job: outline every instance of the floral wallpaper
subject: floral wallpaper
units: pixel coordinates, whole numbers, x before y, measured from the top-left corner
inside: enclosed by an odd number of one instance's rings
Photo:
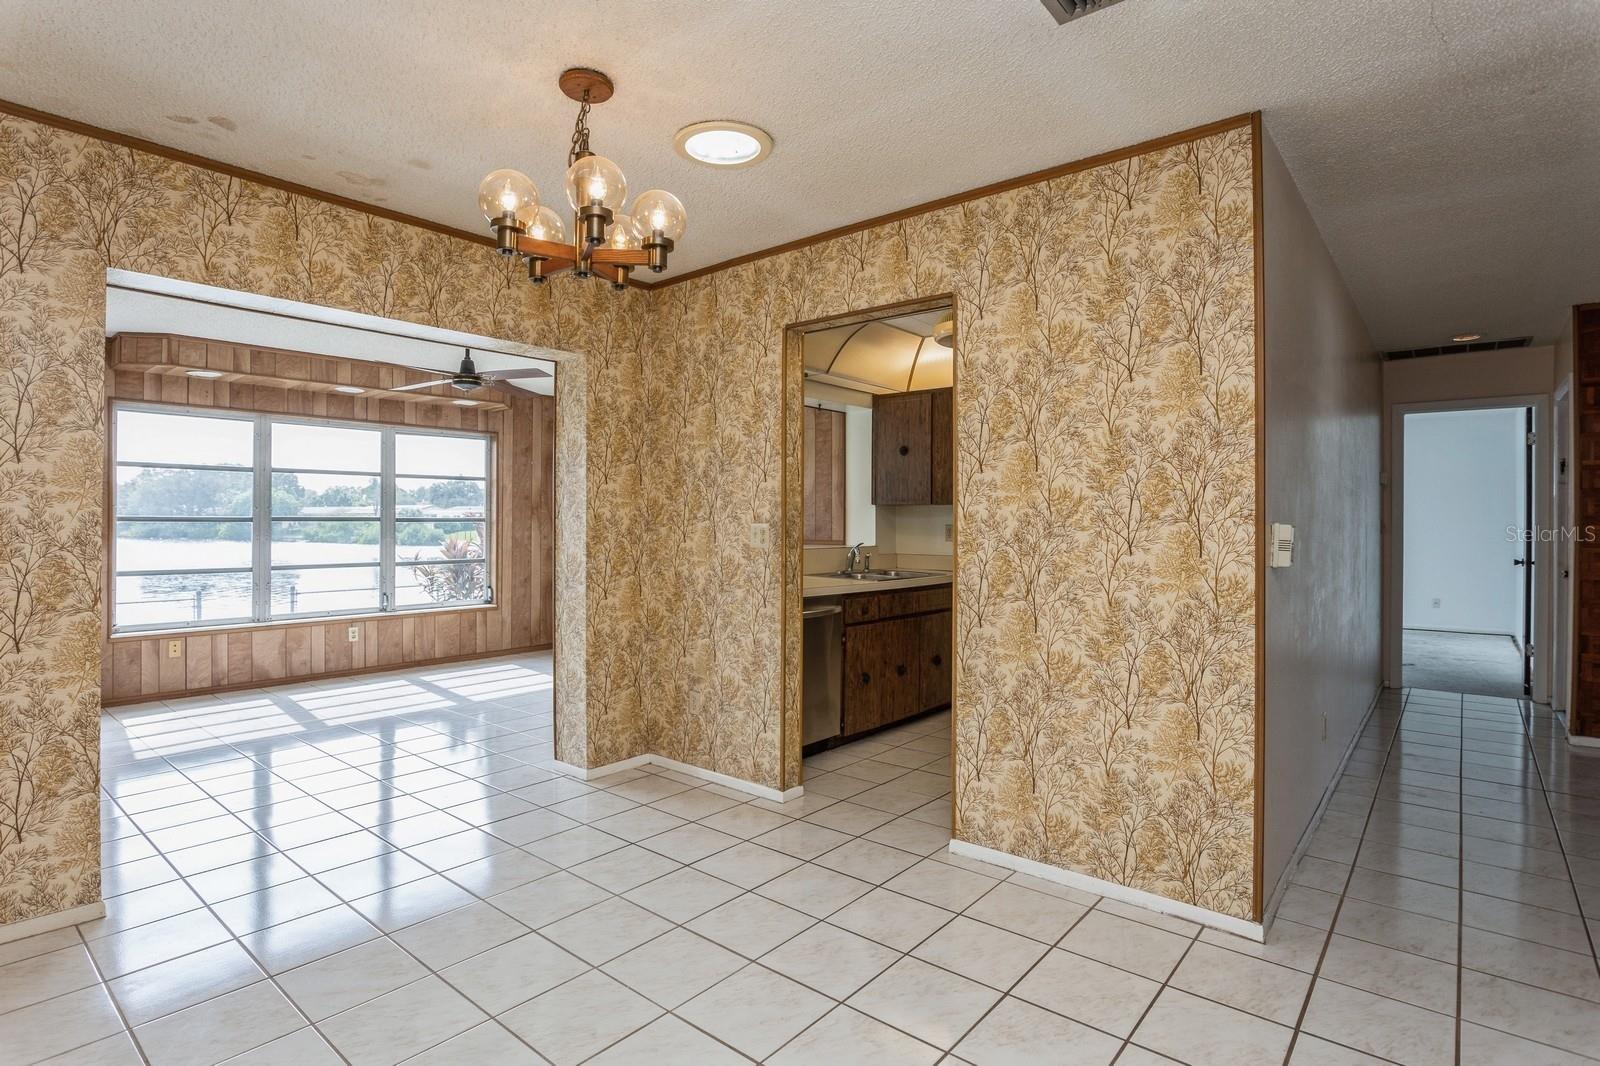
[[[25,120],[0,117],[0,924],[96,901],[105,270],[121,268],[458,329],[572,352],[557,374],[557,757],[587,767],[652,752],[777,789],[799,784],[799,600],[798,351],[785,351],[787,324],[952,292],[958,308],[957,808],[962,839],[1246,917],[1253,889],[1255,537],[1254,275],[1249,126],[969,202],[647,292],[560,279],[536,290],[513,263],[478,245]]]
[[[1255,702],[1255,315],[1251,129],[1244,125],[1218,134],[928,213],[653,291],[645,401],[652,467],[642,507],[651,539],[645,630],[654,664],[645,711],[646,745],[671,757],[780,789],[799,783],[796,693],[782,679],[799,676],[799,574],[780,574],[780,539],[799,558],[798,426],[800,353],[783,351],[786,325],[951,292],[957,305],[958,509],[956,809],[961,839],[1245,918],[1253,909]],[[765,546],[748,535],[752,522],[773,531]]]
[[[98,771],[104,421],[104,304],[106,269],[120,268],[445,327],[596,356],[564,361],[558,374],[557,522],[558,750],[560,757],[587,766],[637,752],[637,638],[638,526],[633,517],[639,447],[634,435],[638,349],[646,296],[560,279],[535,290],[516,264],[479,245],[18,118],[0,116],[0,925],[99,900]]]

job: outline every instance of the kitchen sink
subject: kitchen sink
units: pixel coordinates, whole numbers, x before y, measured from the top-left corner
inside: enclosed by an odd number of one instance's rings
[[[846,570],[837,571],[827,576],[860,581],[885,581],[936,576],[931,572],[912,571],[891,569],[885,570],[850,571]]]

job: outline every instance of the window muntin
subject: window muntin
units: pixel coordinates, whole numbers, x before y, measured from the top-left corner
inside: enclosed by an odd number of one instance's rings
[[[356,423],[118,404],[113,412],[116,427],[113,613],[113,631],[215,625],[492,602],[490,536],[489,436],[455,431],[413,431]]]

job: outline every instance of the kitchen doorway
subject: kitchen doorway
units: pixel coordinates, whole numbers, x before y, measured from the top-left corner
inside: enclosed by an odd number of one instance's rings
[[[799,535],[786,537],[786,620],[799,627],[800,640],[789,642],[789,702],[796,719],[785,723],[785,763],[816,802],[842,803],[859,819],[913,814],[941,833],[952,827],[952,709],[957,673],[954,641],[956,546],[956,332],[954,299],[943,296],[791,325],[785,335],[790,367],[800,370],[790,392],[787,511]]]

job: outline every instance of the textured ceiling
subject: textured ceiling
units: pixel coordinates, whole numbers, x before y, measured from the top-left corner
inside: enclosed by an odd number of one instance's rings
[[[1038,0],[910,0],[480,1],[278,0],[274,2],[0,0],[0,97],[440,222],[476,230],[475,183],[491,167],[523,168],[557,202],[574,108],[554,87],[562,67],[591,64],[613,75],[619,94],[592,114],[594,148],[620,162],[635,189],[668,187],[687,204],[691,227],[672,263],[678,273],[833,227],[1245,111],[1260,109],[1383,348],[1433,343],[1460,331],[1553,338],[1567,304],[1600,298],[1600,0],[1344,0],[1132,0],[1059,28]],[[771,159],[754,168],[719,173],[681,160],[671,135],[690,121],[734,117],[769,129],[777,143]]]

